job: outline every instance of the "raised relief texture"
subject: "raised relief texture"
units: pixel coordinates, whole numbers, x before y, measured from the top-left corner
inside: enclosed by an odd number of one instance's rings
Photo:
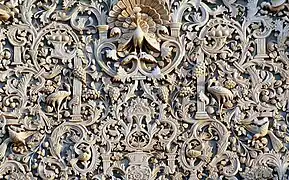
[[[270,179],[283,180],[288,179],[289,141],[289,3],[285,0],[260,1],[256,0],[104,0],[5,0],[0,3],[0,160],[0,179],[82,179],[149,180],[218,179],[235,180],[240,179],[257,180]]]

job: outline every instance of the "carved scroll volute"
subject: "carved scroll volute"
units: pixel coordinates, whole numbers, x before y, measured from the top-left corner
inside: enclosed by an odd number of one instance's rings
[[[254,30],[252,33],[255,38],[256,38],[255,40],[257,51],[257,53],[254,58],[259,59],[264,59],[269,57],[267,53],[266,52],[266,46],[267,42],[266,41],[266,37],[267,39],[269,35],[270,36],[272,29],[272,22],[268,19],[262,19],[261,18],[260,23],[264,25],[258,29]],[[254,23],[253,21],[252,24]]]
[[[12,63],[14,65],[20,65],[24,62],[22,61],[23,56],[22,49],[26,44],[27,42],[32,41],[35,39],[36,34],[33,29],[28,26],[24,25],[14,25],[16,26],[11,26],[8,31],[8,34],[7,34],[9,42],[14,46],[14,59]],[[31,36],[31,39],[28,39],[29,36]]]

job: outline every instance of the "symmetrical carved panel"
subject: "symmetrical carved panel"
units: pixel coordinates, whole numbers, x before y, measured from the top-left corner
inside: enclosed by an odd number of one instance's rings
[[[237,180],[288,179],[289,116],[289,4],[284,0],[261,1],[253,0],[81,0],[5,0],[0,3],[0,158],[0,179],[114,179],[143,180],[164,179],[177,180],[218,179]]]

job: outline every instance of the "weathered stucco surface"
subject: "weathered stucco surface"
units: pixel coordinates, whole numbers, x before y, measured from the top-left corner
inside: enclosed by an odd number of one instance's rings
[[[96,179],[100,180],[111,179],[146,180],[219,179],[233,180],[242,179],[258,180],[269,179],[283,180],[288,179],[289,117],[289,5],[287,0],[262,1],[254,0],[118,0],[5,0],[0,3],[0,159],[0,179]]]

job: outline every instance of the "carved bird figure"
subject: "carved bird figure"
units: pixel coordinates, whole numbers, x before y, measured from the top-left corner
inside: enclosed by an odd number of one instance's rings
[[[241,120],[240,123],[249,131],[254,134],[253,137],[253,139],[258,139],[263,137],[267,135],[269,136],[271,140],[272,146],[277,152],[281,150],[282,149],[284,145],[283,144],[275,135],[270,129],[269,131],[269,121],[268,117],[265,117],[261,119],[256,118],[245,120]]]
[[[147,35],[149,26],[148,26],[147,22],[142,20],[141,8],[139,7],[135,7],[133,10],[135,14],[132,18],[136,26],[136,28],[132,34],[132,36],[123,46],[120,50],[123,51],[131,51],[132,47],[134,48],[133,52],[135,53],[133,54],[137,54],[137,49],[141,54],[143,50],[143,46],[147,46],[145,47],[145,51],[149,52],[150,50],[155,52],[159,52],[160,50],[160,44],[154,37],[149,34],[148,33]]]
[[[140,14],[141,9],[140,7],[136,7],[135,6],[134,11],[136,14],[136,18],[135,22],[137,26],[136,30],[135,30],[132,38],[134,46],[134,50],[136,54],[136,50],[138,46],[139,49],[141,53],[142,50],[142,47],[144,39],[145,34],[144,33],[144,32],[141,27],[140,20],[141,22],[141,12]]]
[[[0,4],[0,21],[4,22],[9,20],[11,16],[12,17],[13,16],[13,12],[6,6],[2,4]]]
[[[191,157],[196,158],[201,156],[202,154],[202,152],[201,151],[192,149],[193,150],[189,150],[188,155]]]
[[[234,97],[232,92],[228,89],[219,85],[219,82],[214,78],[210,80],[207,88],[208,92],[209,92],[216,97],[217,101],[218,101],[219,109],[220,113],[222,111],[223,103],[226,101],[232,100],[233,98]],[[215,84],[216,85],[212,86],[214,82]]]
[[[118,52],[119,56],[124,57],[128,55],[129,53],[134,52],[134,54],[143,52],[152,53],[160,53],[160,44],[156,36],[157,27],[169,23],[169,13],[163,1],[147,0],[141,0],[143,1],[135,0],[130,1],[126,0],[120,0],[114,6],[110,12],[107,21],[110,27],[116,27],[120,29],[122,34],[119,39],[119,43]]]
[[[25,140],[29,137],[35,133],[30,131],[29,133],[28,131],[22,132],[16,132],[9,127],[8,126],[8,131],[10,140],[14,143],[16,144],[25,145]]]
[[[89,147],[86,147],[82,149],[83,150],[76,148],[75,150],[76,154],[78,154],[77,158],[74,158],[70,160],[70,164],[73,166],[79,161],[85,166],[87,166],[88,162],[91,158],[92,154]]]
[[[269,11],[277,13],[285,9],[286,6],[287,10],[289,8],[289,4],[284,2],[286,2],[286,0],[271,0],[271,2],[270,3],[265,1],[264,0],[261,4],[261,6],[267,8]]]
[[[241,120],[240,123],[249,131],[253,133],[254,133],[253,139],[257,139],[261,137],[263,137],[267,135],[269,126],[269,121],[267,117],[266,117],[261,120],[258,120],[258,118],[254,118],[253,120]]]
[[[57,110],[58,116],[59,118],[59,113],[61,104],[63,100],[71,95],[70,87],[69,85],[65,83],[64,86],[66,90],[60,90],[62,91],[57,90],[53,93],[48,96],[47,99],[47,103],[52,105],[54,108],[55,110],[56,108],[56,104],[57,106]]]

